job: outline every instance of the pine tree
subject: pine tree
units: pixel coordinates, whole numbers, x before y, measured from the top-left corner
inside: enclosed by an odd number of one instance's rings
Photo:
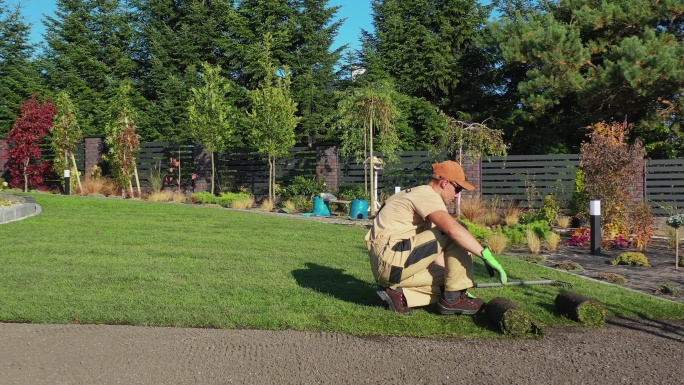
[[[642,138],[647,149],[661,148],[666,153],[681,152],[682,94],[684,87],[684,45],[682,41],[684,26],[684,7],[680,0],[665,0],[656,2],[647,0],[622,0],[607,2],[598,2],[583,0],[569,0],[557,3],[542,3],[538,8],[524,2],[520,10],[516,10],[517,4],[507,4],[507,12],[492,30],[502,48],[502,58],[510,65],[514,65],[525,74],[518,84],[518,101],[526,112],[528,120],[536,120],[538,124],[525,130],[539,130],[535,136],[541,140],[548,140],[550,127],[566,141],[565,147],[577,148],[583,132],[578,129],[601,121],[624,120],[625,115],[634,125],[633,139]]]
[[[120,83],[136,73],[137,65],[132,59],[133,29],[130,10],[126,8],[123,0],[57,0],[55,17],[46,17],[46,39],[47,45],[44,57],[46,82],[51,89],[67,91],[81,115],[80,122],[84,135],[104,135],[103,129],[107,121],[106,113],[108,100]],[[133,90],[132,100],[140,101]]]
[[[341,57],[342,47],[331,51],[332,44],[342,22],[332,20],[339,7],[325,8],[329,0],[302,0],[298,7],[298,27],[294,34],[293,45],[293,61],[286,64],[292,68],[292,95],[298,106],[298,115],[302,117],[297,130],[297,140],[312,145],[318,141],[326,138],[330,139],[330,135],[333,131],[334,121],[338,99],[332,85],[338,82],[339,77],[336,73],[335,68]]]
[[[0,0],[0,136],[5,136],[10,130],[16,118],[19,114],[22,103],[32,95],[41,91],[39,74],[35,65],[31,58],[34,52],[34,48],[29,42],[30,27],[22,18],[19,6],[11,10],[4,5],[4,0]]]
[[[201,68],[203,62],[228,68],[227,62],[235,53],[231,45],[236,13],[233,1],[225,0],[182,2],[170,0],[149,1],[145,0],[131,1],[136,11],[136,28],[139,32],[136,56],[140,65],[141,92],[150,103],[148,113],[150,124],[154,129],[149,139],[160,139],[172,141],[182,141],[190,138],[184,127],[188,117],[187,102],[191,97],[191,88],[201,86],[196,75]]]

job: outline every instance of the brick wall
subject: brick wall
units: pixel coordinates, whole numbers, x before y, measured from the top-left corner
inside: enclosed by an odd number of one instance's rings
[[[104,141],[102,137],[85,137],[85,164],[84,177],[89,177],[93,171],[93,167],[96,166],[101,167],[102,157],[104,150]]]
[[[467,181],[471,183],[476,189],[472,191],[468,191],[464,190],[461,194],[465,197],[469,197],[476,196],[480,195],[481,191],[481,165],[479,157],[468,156],[464,156],[462,160],[461,165],[463,167]]]
[[[203,149],[201,146],[197,145],[194,149],[193,159],[194,173],[198,176],[194,181],[194,192],[198,192],[211,191],[211,178],[212,174],[211,163],[211,154]],[[218,186],[214,185],[215,191],[218,191]]]
[[[337,189],[339,185],[339,178],[340,168],[338,152],[338,148],[335,146],[321,146],[317,148],[317,158],[316,175],[320,177],[324,177],[327,185],[330,190],[333,191]]]

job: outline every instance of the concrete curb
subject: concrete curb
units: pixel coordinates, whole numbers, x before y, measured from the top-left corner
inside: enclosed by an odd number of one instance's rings
[[[39,204],[35,203],[35,199],[33,197],[25,196],[21,196],[27,202],[18,205],[14,205],[0,209],[0,224],[2,224],[22,220],[39,214],[42,212],[42,208]]]

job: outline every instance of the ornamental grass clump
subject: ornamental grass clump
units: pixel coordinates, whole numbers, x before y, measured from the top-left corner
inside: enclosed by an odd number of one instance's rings
[[[273,201],[269,199],[265,199],[259,207],[260,210],[266,212],[274,211],[273,210],[275,206],[275,205]],[[252,200],[252,205],[253,203],[253,198]]]
[[[566,291],[559,294],[555,300],[555,308],[558,313],[581,323],[582,325],[592,327],[599,327],[605,325],[606,315],[606,311],[602,303],[592,298],[574,292]]]
[[[520,258],[523,260],[532,263],[541,263],[546,261],[547,260],[547,256],[539,254],[534,254],[530,255],[527,255]]]
[[[485,307],[485,314],[489,322],[498,328],[501,333],[515,337],[520,337],[531,334],[541,334],[541,330],[533,323],[529,315],[523,310],[518,308],[518,305],[513,301],[509,299],[501,297],[497,297],[488,302]]]
[[[538,235],[532,229],[528,229],[526,232],[526,236],[527,244],[531,252],[535,254],[539,254],[541,250],[542,242]]]
[[[555,265],[554,267],[562,270],[571,271],[583,271],[584,269],[580,264],[571,260],[567,259],[560,262]]]
[[[623,265],[636,266],[651,267],[646,256],[640,252],[625,252],[620,254],[616,258],[611,261],[611,265]]]
[[[459,202],[461,216],[462,216],[472,223],[482,224],[485,214],[488,210],[487,206],[484,200],[477,196],[470,199],[464,199]]]
[[[545,240],[545,244],[548,250],[551,251],[556,251],[561,239],[560,235],[552,232],[546,236]]]
[[[619,284],[623,284],[627,282],[627,279],[623,276],[618,274],[605,272],[600,272],[602,273],[598,273],[598,279],[604,281],[611,283]]]
[[[571,217],[562,215],[558,217],[557,222],[558,227],[565,228],[569,228],[571,224]]]
[[[494,254],[500,254],[507,247],[508,243],[508,239],[503,233],[495,232],[487,237],[486,244],[491,250]]]
[[[680,295],[680,291],[677,287],[676,284],[670,281],[662,281],[664,282],[659,282],[657,287],[655,291],[658,293],[672,296],[673,297],[679,297]]]

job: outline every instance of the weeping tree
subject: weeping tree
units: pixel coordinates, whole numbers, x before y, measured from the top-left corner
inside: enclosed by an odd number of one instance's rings
[[[474,157],[479,157],[484,155],[493,156],[506,156],[507,146],[503,139],[503,131],[490,128],[486,125],[486,121],[481,123],[470,122],[463,120],[459,120],[445,114],[442,114],[444,122],[439,129],[431,133],[432,140],[431,147],[431,151],[435,154],[441,154],[445,152],[450,156],[454,156],[462,165],[464,155],[468,155]],[[459,193],[458,198],[458,209],[460,215],[460,202],[461,196]]]
[[[275,202],[275,167],[277,158],[287,155],[295,143],[295,128],[301,118],[296,116],[297,105],[290,93],[291,75],[288,67],[278,68],[273,62],[271,48],[272,36],[268,32],[264,38],[259,61],[265,72],[259,88],[249,92],[251,106],[247,114],[251,124],[251,128],[249,132],[249,143],[256,148],[259,153],[268,156],[269,172],[269,200]]]
[[[481,123],[476,123],[458,119],[442,114],[445,123],[440,131],[433,133],[432,151],[436,154],[446,152],[449,156],[453,156],[457,158],[459,163],[462,163],[463,156],[466,155],[477,157],[485,155],[492,156],[506,156],[507,146],[503,139],[503,131],[490,128],[486,125],[486,121]]]
[[[69,95],[66,91],[61,91],[56,99],[57,114],[54,118],[54,124],[51,130],[51,145],[55,155],[53,165],[53,169],[58,175],[67,168],[71,168],[76,178],[79,188],[82,188],[79,171],[75,159],[74,153],[77,143],[81,142],[83,138],[82,132],[76,118],[73,103]],[[68,165],[71,160],[71,167]]]
[[[374,153],[376,149],[380,151],[387,157],[389,162],[394,161],[396,151],[399,145],[399,138],[395,129],[395,124],[401,115],[394,100],[395,92],[392,86],[386,82],[378,82],[369,84],[361,88],[350,89],[340,102],[338,110],[341,116],[342,134],[341,154],[346,155],[354,155],[357,161],[362,160],[371,164],[370,170],[365,167],[364,182],[366,194],[376,185],[373,169],[375,161]],[[371,192],[371,217],[376,214],[376,200],[374,192]],[[373,142],[377,134],[377,142]],[[370,178],[370,189],[368,184]]]
[[[205,62],[202,66],[200,76],[201,86],[191,88],[192,96],[188,104],[188,118],[190,135],[196,140],[210,153],[211,163],[211,193],[215,194],[215,175],[216,171],[215,162],[215,153],[223,150],[229,145],[235,142],[237,117],[239,112],[228,96],[236,87],[231,80],[222,76],[220,66],[215,67]]]

